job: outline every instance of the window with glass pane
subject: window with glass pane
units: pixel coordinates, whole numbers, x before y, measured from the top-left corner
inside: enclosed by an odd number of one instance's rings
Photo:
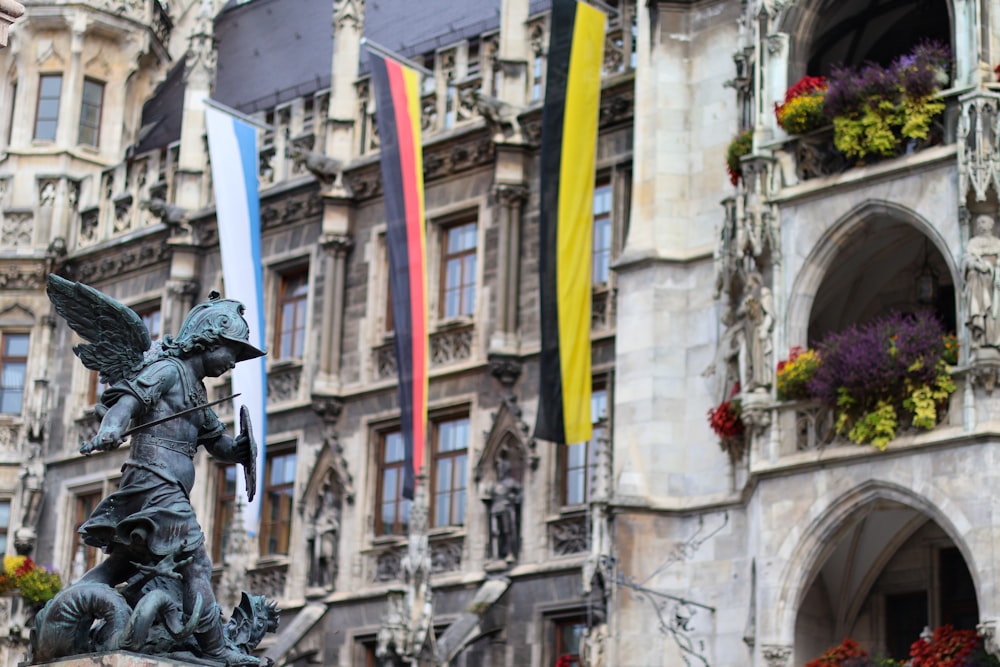
[[[564,484],[562,501],[563,505],[579,505],[589,501],[591,489],[591,482],[596,464],[596,443],[602,432],[598,425],[607,412],[607,393],[605,388],[594,388],[592,392],[591,407],[594,426],[592,441],[567,445],[563,452],[563,478]]]
[[[294,485],[296,461],[296,453],[294,449],[276,449],[273,453],[269,451],[267,456],[261,514],[260,545],[261,556],[288,554],[290,530],[292,517]]]
[[[400,431],[381,433],[378,499],[379,505],[376,518],[376,534],[381,535],[407,535],[411,501],[402,497],[405,453],[402,435]]]
[[[79,125],[78,144],[98,147],[102,107],[105,84],[91,79],[85,79],[82,94],[82,99]]]
[[[611,184],[609,180],[601,180],[595,186],[593,205],[592,285],[602,285],[607,284],[611,259],[612,243],[612,220],[611,216],[612,204],[612,197]]]
[[[293,272],[281,276],[279,290],[277,324],[276,328],[278,337],[275,347],[279,352],[278,359],[300,358],[303,354],[305,340],[307,299],[308,293],[308,272],[304,270]]]
[[[162,334],[161,311],[157,306],[151,308],[143,309],[136,312],[146,326],[149,332],[151,340],[158,340]]]
[[[212,563],[217,564],[223,563],[223,558],[229,539],[235,514],[236,496],[236,465],[219,465],[217,471],[216,504],[214,518],[214,525],[212,547]]]
[[[38,140],[55,141],[58,122],[62,77],[59,73],[54,75],[41,75],[39,83],[39,91],[34,138]]]
[[[26,372],[29,338],[29,334],[19,334],[5,333],[0,336],[0,413],[7,414],[20,414],[22,409]]]
[[[432,479],[433,507],[432,512],[434,526],[464,525],[467,491],[467,456],[469,441],[469,417],[461,418],[437,421],[434,425],[434,449]]]
[[[470,315],[474,312],[475,299],[477,224],[474,220],[446,228],[444,234],[444,250],[442,254],[441,305],[441,317],[445,319],[465,315]]]
[[[540,54],[536,54],[533,59],[532,66],[531,100],[536,101],[542,99],[544,90],[543,86],[544,68],[544,57]]]
[[[580,616],[569,619],[562,619],[555,621],[555,644],[554,649],[556,660],[565,657],[564,663],[569,667],[580,667],[580,644],[586,629],[586,620]]]
[[[102,498],[102,493],[99,489],[76,494],[74,502],[73,546],[71,554],[71,562],[75,563],[78,557],[82,556],[83,571],[89,570],[96,565],[98,552],[96,548],[85,544],[79,532],[79,528],[90,516]]]
[[[11,500],[9,499],[0,499],[0,556],[7,552],[8,538],[10,523]]]

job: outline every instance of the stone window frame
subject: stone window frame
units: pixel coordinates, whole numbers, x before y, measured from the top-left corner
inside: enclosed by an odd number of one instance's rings
[[[431,433],[428,443],[429,447],[425,457],[429,464],[429,501],[428,523],[430,529],[459,528],[466,526],[468,520],[470,484],[471,477],[470,472],[472,445],[472,421],[469,407],[460,407],[436,414],[429,420]],[[466,436],[464,449],[454,449],[443,452],[438,451],[441,424],[462,421],[466,422]],[[449,488],[447,492],[449,506],[446,523],[438,523],[438,468],[441,462],[446,460],[452,462],[452,471]],[[461,521],[456,521],[454,504],[457,493],[465,493],[461,509],[457,512],[460,516]],[[465,485],[459,489],[456,484],[457,472],[463,464]],[[456,460],[461,460],[460,464],[455,465]]]
[[[374,468],[376,476],[374,487],[375,491],[374,502],[374,534],[376,538],[394,537],[405,537],[408,533],[409,504],[413,501],[402,498],[402,492],[405,458],[386,463],[385,458],[387,439],[394,435],[398,435],[402,441],[402,433],[400,424],[396,422],[381,425],[373,430],[373,438],[377,439],[377,446],[372,448],[376,457]],[[382,508],[384,498],[385,472],[390,469],[398,471],[395,477],[396,490],[392,502],[395,506],[392,529],[389,533],[384,532],[385,527]],[[404,515],[408,518],[405,522],[400,518]],[[400,511],[404,505],[408,506],[406,510]]]
[[[309,316],[310,278],[309,263],[287,267],[276,272],[275,293],[273,347],[275,361],[302,360],[305,356],[309,326]],[[302,310],[303,322],[300,327],[293,321],[290,329],[285,330],[286,306],[291,306],[293,310],[293,318],[297,318]],[[291,343],[287,356],[283,351],[287,335],[291,337]],[[288,294],[290,285],[296,285],[291,295]],[[299,294],[296,290],[303,290]]]
[[[65,75],[61,72],[40,73],[38,79],[38,88],[36,97],[35,116],[32,135],[33,141],[54,142],[58,139],[59,116],[61,105],[61,100]],[[49,79],[56,79],[57,77],[59,81],[59,91],[56,96],[43,98],[43,92],[44,82]],[[55,99],[55,118],[41,117],[41,109],[43,100],[50,100]],[[39,123],[43,121],[48,122],[55,122],[51,138],[45,137],[39,137]]]
[[[0,375],[1,377],[5,366],[16,363],[22,363],[24,368],[22,380],[19,390],[15,386],[7,387],[0,385],[0,410],[2,409],[4,395],[8,392],[20,392],[20,408],[15,412],[0,411],[1,415],[9,417],[16,417],[22,415],[24,410],[27,387],[27,381],[31,347],[31,333],[22,327],[0,329]],[[25,337],[27,347],[24,355],[8,355],[7,349],[8,341],[11,336]]]
[[[563,447],[556,448],[557,478],[554,488],[556,492],[556,505],[563,513],[575,511],[586,507],[590,500],[591,492],[591,479],[598,463],[594,457],[594,444],[598,435],[598,430],[597,426],[602,415],[598,415],[595,420],[593,414],[594,434],[591,440],[581,443],[571,443]],[[568,485],[569,471],[568,467],[570,462],[569,455],[571,447],[584,447],[585,473],[583,497],[579,502],[570,502]],[[610,376],[606,374],[595,374],[592,383],[592,410],[594,402],[594,396],[601,392],[604,396],[605,411],[603,415],[610,421],[610,409],[612,405],[612,382]]]
[[[235,510],[238,503],[237,465],[229,463],[217,463],[214,467],[214,483],[211,540],[209,554],[213,566],[224,565],[225,541],[231,531],[231,526],[235,516]],[[232,477],[231,484],[231,493],[229,481],[230,473]]]
[[[101,126],[103,119],[104,102],[107,85],[104,81],[91,77],[84,77],[81,95],[77,140],[78,145],[84,146],[96,149],[100,148],[101,134]],[[87,85],[99,87],[99,100],[96,105],[89,103],[86,97]],[[96,106],[96,121],[92,127],[85,121],[87,108]],[[93,141],[84,141],[84,133],[89,130],[93,131]]]
[[[294,521],[297,468],[299,451],[296,441],[286,441],[268,445],[263,474],[263,488],[261,494],[258,555],[261,560],[280,558],[287,558],[290,554],[292,546],[292,532]],[[293,456],[291,479],[285,479],[277,483],[271,484],[271,473],[274,460],[289,455]],[[273,522],[267,520],[271,506],[270,495],[276,491],[280,492],[287,500],[287,511],[283,512],[284,516]],[[279,542],[274,550],[270,549],[269,541],[275,531],[279,531],[284,527],[283,532],[278,532]]]
[[[63,486],[60,518],[62,526],[57,534],[63,538],[55,546],[54,553],[58,555],[63,567],[57,569],[63,574],[63,578],[66,583],[72,583],[80,576],[94,566],[102,562],[106,557],[101,549],[84,545],[77,528],[87,519],[99,502],[119,487],[121,475],[116,469],[112,475],[105,472],[67,480]],[[80,547],[84,549],[83,569],[75,572],[76,556]],[[83,497],[89,497],[93,501],[91,505],[81,506],[80,502]]]
[[[432,332],[437,329],[474,322],[480,309],[483,281],[483,268],[486,250],[483,243],[487,218],[483,211],[483,200],[478,199],[457,203],[444,210],[430,213],[426,216],[427,222],[426,230],[428,297],[427,310]],[[476,227],[474,294],[472,313],[453,317],[444,317],[445,245],[447,241],[447,232],[450,228],[475,221]]]
[[[480,227],[477,212],[471,212],[465,215],[457,216],[439,224],[440,249],[437,315],[439,320],[445,321],[463,318],[474,318],[477,307],[479,267]],[[452,232],[474,225],[475,245],[450,252],[448,247]],[[457,286],[450,284],[448,278],[448,267],[452,261],[458,261],[461,268]],[[449,314],[447,310],[447,295],[456,289],[459,293],[459,304],[456,312]],[[465,289],[472,289],[472,302],[468,313],[462,306]],[[466,281],[466,261],[471,258],[473,264],[471,268],[471,282]]]

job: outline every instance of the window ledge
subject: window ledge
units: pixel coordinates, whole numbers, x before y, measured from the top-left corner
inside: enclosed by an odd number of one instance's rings
[[[250,568],[251,570],[256,569],[263,569],[275,567],[286,566],[289,564],[289,559],[288,555],[280,555],[276,554],[274,555],[262,556],[257,559],[253,567]]]
[[[587,504],[581,504],[577,505],[566,505],[561,507],[558,514],[546,517],[546,522],[549,523],[564,520],[568,518],[573,518],[583,516],[588,513],[589,507]]]
[[[408,540],[407,536],[403,535],[380,535],[372,538],[372,547],[376,548],[388,546],[393,546],[406,544]]]
[[[474,325],[475,319],[469,316],[458,316],[456,317],[440,320],[436,323],[435,328],[436,331],[440,331],[460,328]]]
[[[270,365],[270,370],[282,370],[302,367],[303,363],[301,358],[285,358],[281,359],[275,359]]]
[[[464,537],[465,533],[465,526],[444,526],[442,527],[429,528],[428,535],[429,539],[435,539],[449,537]]]

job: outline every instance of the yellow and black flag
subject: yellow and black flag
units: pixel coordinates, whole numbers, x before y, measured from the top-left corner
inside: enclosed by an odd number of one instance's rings
[[[593,235],[593,196],[605,25],[605,13],[578,0],[553,0],[540,151],[540,243],[539,256],[541,323],[540,395],[535,437],[563,444],[589,440],[592,434],[591,405],[591,270]]]

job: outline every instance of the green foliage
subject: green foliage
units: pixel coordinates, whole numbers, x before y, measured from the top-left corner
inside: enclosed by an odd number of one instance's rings
[[[898,422],[895,406],[889,402],[884,400],[878,402],[874,410],[866,413],[851,426],[847,433],[848,438],[858,444],[869,443],[881,450],[885,450],[889,442],[895,438]],[[838,428],[842,424],[838,418]]]
[[[733,138],[727,149],[727,169],[732,184],[735,185],[742,176],[742,171],[740,160],[743,156],[748,155],[752,150],[752,132],[748,130],[741,132]]]

